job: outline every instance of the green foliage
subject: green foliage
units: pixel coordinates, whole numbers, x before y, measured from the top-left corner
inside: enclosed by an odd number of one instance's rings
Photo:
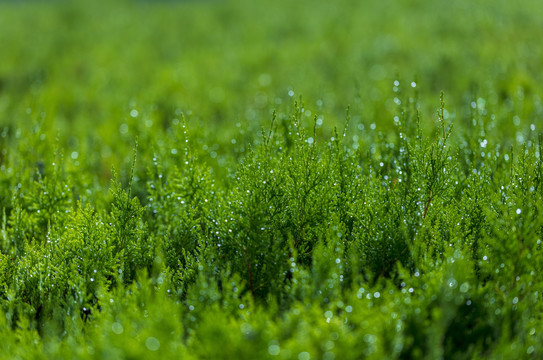
[[[542,37],[537,0],[459,2],[385,1],[291,2],[280,0],[271,4],[238,0],[208,1],[24,2],[0,2],[0,41],[3,50],[0,77],[0,358],[211,359],[537,359],[543,357],[542,314],[543,163],[541,46],[536,41]]]

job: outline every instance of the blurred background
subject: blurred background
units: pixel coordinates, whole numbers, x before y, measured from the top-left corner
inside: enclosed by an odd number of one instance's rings
[[[373,130],[385,132],[393,126],[393,118],[409,102],[415,102],[425,122],[434,122],[440,91],[445,91],[447,113],[470,122],[474,108],[495,114],[500,134],[507,138],[520,125],[541,125],[542,8],[538,0],[505,1],[500,0],[448,1],[444,0],[314,1],[185,0],[41,1],[0,1],[0,123],[4,143],[24,135],[56,140],[67,156],[76,152],[75,161],[84,153],[88,164],[101,164],[106,179],[111,165],[129,160],[135,137],[160,149],[161,139],[172,127],[186,120],[194,143],[202,158],[219,168],[243,152],[245,146],[268,127],[274,110],[281,117],[289,117],[295,101],[304,103],[303,113],[310,127],[315,120],[323,136],[329,136],[334,126],[343,127],[347,106],[353,119],[353,132]]]

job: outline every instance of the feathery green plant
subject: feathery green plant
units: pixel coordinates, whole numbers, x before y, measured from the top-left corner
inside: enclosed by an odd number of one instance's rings
[[[357,2],[344,0],[334,4],[278,1],[271,6],[249,1],[207,2],[112,2],[105,9],[100,2],[0,3],[0,41],[4,49],[0,75],[0,358],[149,358],[392,359],[541,358],[543,354],[542,298],[543,166],[541,49],[536,40],[542,37],[536,0],[460,2]]]

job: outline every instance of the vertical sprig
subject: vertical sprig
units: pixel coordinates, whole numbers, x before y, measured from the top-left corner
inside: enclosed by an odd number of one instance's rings
[[[449,180],[449,173],[451,169],[451,162],[450,151],[447,144],[451,134],[452,126],[446,127],[445,122],[445,105],[443,92],[441,92],[440,99],[440,107],[438,110],[438,119],[441,126],[442,134],[441,139],[431,144],[426,151],[422,153],[423,158],[422,161],[424,165],[423,173],[426,183],[426,200],[423,213],[423,220],[427,217],[428,211],[432,202],[436,197],[441,196],[447,191]]]

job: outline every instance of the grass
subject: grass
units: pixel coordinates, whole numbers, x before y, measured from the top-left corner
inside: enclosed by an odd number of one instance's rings
[[[4,54],[0,67],[0,329],[2,358],[282,358],[286,359],[479,358],[541,358],[541,251],[543,198],[541,55],[538,1],[446,2],[400,1],[315,3],[278,1],[270,4],[237,0],[225,1],[0,2],[0,39]]]

